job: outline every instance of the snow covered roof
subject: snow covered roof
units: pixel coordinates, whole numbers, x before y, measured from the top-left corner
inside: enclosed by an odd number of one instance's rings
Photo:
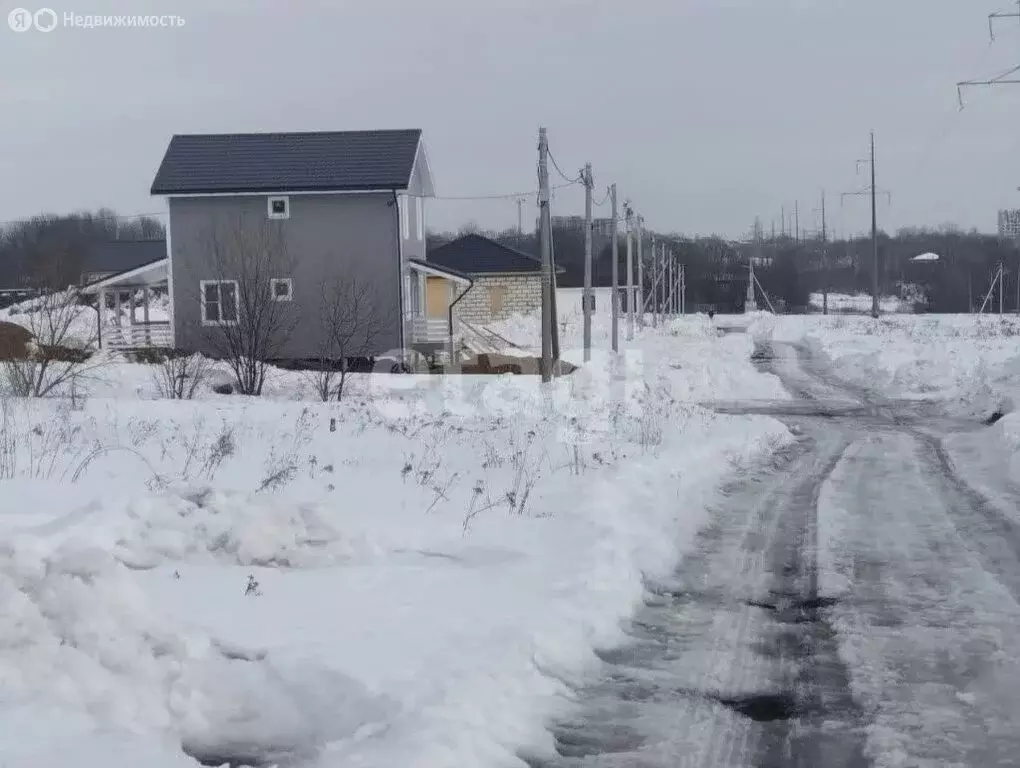
[[[911,261],[916,262],[926,262],[937,261],[940,259],[939,255],[932,252],[927,252],[918,255],[912,258]]]

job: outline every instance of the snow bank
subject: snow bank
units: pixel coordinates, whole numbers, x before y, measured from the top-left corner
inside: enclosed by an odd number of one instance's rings
[[[653,327],[651,314],[646,315],[644,328],[635,322],[633,339],[628,339],[628,323],[626,314],[620,314],[618,333],[619,349],[628,364],[648,377],[667,381],[671,395],[679,400],[699,402],[745,399],[788,399],[789,395],[775,376],[758,371],[752,364],[753,339],[741,334],[724,334],[722,318],[709,319],[706,314],[693,314],[667,320],[664,328]],[[563,360],[584,366],[583,335],[583,313],[579,302],[561,303],[572,308],[568,310],[559,308],[559,333]],[[539,315],[515,316],[492,326],[499,334],[536,355],[541,352],[541,328]],[[592,360],[588,368],[606,369],[612,345],[611,305],[604,301],[592,318]],[[731,318],[725,318],[725,326],[732,326]]]
[[[1020,359],[1017,354],[1016,340],[1020,333],[1020,320],[1013,317],[966,315],[903,315],[878,318],[838,316],[786,316],[759,321],[749,331],[758,338],[806,343],[825,358],[837,375],[852,384],[889,397],[934,400],[942,401],[952,413],[963,416],[983,417],[995,410],[1011,410],[1016,399]]]
[[[861,293],[852,295],[833,293],[828,293],[828,309],[833,312],[862,313],[869,313],[872,308],[873,299],[870,293]],[[893,313],[909,311],[910,307],[909,301],[893,296],[879,296],[879,303],[880,311],[884,313]],[[809,299],[809,305],[820,310],[825,304],[825,296],[821,293],[811,293]]]
[[[719,335],[705,317],[690,317],[657,330],[639,329],[618,360],[605,355],[544,391],[535,377],[357,377],[344,403],[302,403],[301,376],[274,371],[265,399],[213,396],[182,402],[151,400],[147,367],[113,363],[85,401],[3,402],[0,444],[0,489],[19,502],[0,513],[0,613],[16,618],[0,632],[0,762],[9,768],[50,765],[72,753],[105,768],[132,759],[161,768],[191,764],[181,749],[208,760],[297,759],[309,765],[511,766],[519,749],[552,754],[546,721],[570,706],[568,683],[583,680],[597,665],[594,649],[621,641],[620,623],[641,600],[643,576],[666,576],[694,538],[721,483],[736,469],[761,459],[792,438],[774,419],[714,415],[692,401],[780,393],[778,382],[751,367],[749,338]],[[519,318],[510,323],[527,339],[538,323]]]

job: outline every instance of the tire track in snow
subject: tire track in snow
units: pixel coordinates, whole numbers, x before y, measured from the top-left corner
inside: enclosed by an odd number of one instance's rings
[[[603,680],[579,692],[582,705],[574,721],[555,726],[560,760],[530,760],[529,765],[602,767],[619,766],[763,768],[832,766],[846,768],[864,765],[860,712],[847,692],[848,681],[818,595],[815,510],[820,489],[849,443],[842,434],[820,432],[787,452],[771,472],[761,471],[730,485],[710,527],[701,533],[698,550],[684,559],[671,585],[650,585],[649,607],[637,614],[630,630],[637,642],[601,654],[607,665]]]
[[[853,560],[851,597],[832,608],[842,654],[851,670],[855,697],[864,704],[873,723],[868,727],[868,752],[878,765],[932,767],[948,765],[973,766],[1013,765],[1020,741],[1020,714],[1015,705],[1015,692],[1020,685],[1020,644],[1014,629],[1020,622],[1020,527],[961,478],[938,432],[975,428],[972,424],[943,418],[937,404],[886,401],[858,387],[843,386],[845,392],[875,407],[875,419],[851,425],[860,436],[837,467],[828,491],[842,501],[851,530],[839,544]],[[842,384],[813,365],[804,347],[797,349],[804,373],[830,390]]]
[[[842,509],[851,524],[838,544],[852,560],[854,583],[851,595],[832,609],[834,624],[839,632],[842,653],[852,671],[853,690],[873,721],[868,730],[868,752],[878,765],[947,766],[993,766],[1014,764],[1020,741],[1020,714],[1012,697],[1020,683],[1019,644],[1013,628],[1020,619],[1020,607],[985,566],[957,524],[941,476],[933,472],[930,445],[909,432],[888,430],[868,434],[854,444],[834,473],[826,502]]]

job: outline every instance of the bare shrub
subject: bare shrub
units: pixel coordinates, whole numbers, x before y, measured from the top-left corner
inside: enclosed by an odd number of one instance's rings
[[[157,365],[154,379],[161,395],[166,399],[187,400],[193,399],[198,389],[206,379],[211,369],[211,362],[206,358],[198,354],[190,355],[169,351]]]
[[[311,413],[308,408],[304,408],[296,421],[289,445],[279,446],[274,444],[265,465],[265,474],[257,489],[259,493],[266,491],[276,491],[290,483],[296,476],[301,463],[300,453],[311,441],[312,426],[311,421]]]
[[[101,364],[91,356],[98,337],[98,325],[92,322],[76,323],[83,310],[77,290],[69,289],[61,292],[44,295],[35,301],[31,310],[25,313],[25,326],[32,336],[24,354],[2,361],[4,382],[10,394],[21,397],[43,397],[67,389],[77,392],[84,379]],[[75,335],[75,331],[85,335]]]

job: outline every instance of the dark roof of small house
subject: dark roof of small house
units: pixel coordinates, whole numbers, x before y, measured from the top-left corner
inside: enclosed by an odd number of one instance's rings
[[[94,244],[87,250],[82,267],[82,272],[119,273],[128,271],[167,257],[167,245],[165,239],[151,240],[126,240],[110,241]]]
[[[443,265],[436,262],[427,261],[411,257],[408,261],[412,264],[420,265],[421,266],[431,268],[437,271],[456,277],[470,281],[473,279],[470,275],[455,269]]]
[[[541,273],[542,262],[536,257],[477,234],[468,234],[428,252],[427,262],[472,275],[522,273]],[[557,274],[565,271],[562,267],[557,267]]]
[[[299,192],[404,189],[409,183],[422,134],[421,129],[360,131],[174,135],[171,140],[151,188],[152,195],[249,192]]]

